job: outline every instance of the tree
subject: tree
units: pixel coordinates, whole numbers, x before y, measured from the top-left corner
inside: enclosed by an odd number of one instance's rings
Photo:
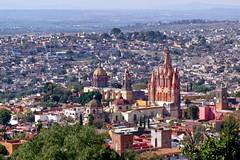
[[[189,116],[192,120],[197,120],[199,117],[199,108],[196,106],[191,106],[188,108]]]
[[[28,122],[33,123],[35,121],[35,117],[33,113],[32,112],[28,112],[26,113],[21,116],[21,120],[24,122]]]
[[[240,97],[240,91],[234,93],[232,93],[231,96],[236,97]]]
[[[183,142],[182,141],[183,145],[182,152],[188,158],[192,160],[206,160],[204,159],[213,160],[226,160],[230,159],[232,160],[236,160],[240,159],[240,137],[238,133],[239,127],[239,123],[235,117],[231,115],[227,116],[224,120],[222,129],[219,137],[211,137],[206,134],[205,134],[204,138],[205,137],[203,141],[198,141],[201,143],[195,143],[194,136],[189,136],[188,133]],[[202,134],[201,138],[204,135]]]
[[[182,142],[181,142],[184,147],[182,149],[182,153],[188,158],[192,160],[198,160],[200,152],[199,149],[199,147],[203,141],[204,137],[203,131],[205,130],[202,126],[194,128],[194,129],[193,133],[189,131],[187,131],[185,136]]]
[[[101,39],[110,39],[111,38],[109,34],[107,33],[102,33],[100,36]]]
[[[0,155],[8,155],[8,151],[7,151],[6,147],[1,144],[0,145]]]
[[[79,119],[79,124],[82,125],[83,125],[83,117],[81,113]]]
[[[47,130],[42,130],[39,135],[32,140],[24,144],[17,149],[13,154],[11,158],[13,160],[39,160],[37,159],[46,160],[66,160],[70,159],[87,160],[101,160],[105,159],[110,160],[121,160],[120,156],[114,151],[106,147],[104,139],[105,139],[105,135],[98,134],[94,128],[85,126],[81,126],[77,124],[78,125],[68,126],[61,127],[63,126],[56,125]]]
[[[220,144],[221,152],[223,156],[226,159],[240,159],[240,137],[238,131],[240,126],[239,123],[235,117],[231,115],[225,117],[220,135]]]
[[[26,136],[25,133],[21,132],[17,132],[19,133],[15,133],[12,139],[16,140],[20,140],[25,139]]]
[[[85,93],[81,94],[81,95],[78,100],[78,103],[82,104],[83,105],[84,105],[89,102],[95,97],[95,99],[99,102],[101,102],[102,98],[102,95],[98,92],[89,92]]]
[[[126,150],[124,153],[123,158],[124,156],[124,160],[137,160],[135,159],[139,158],[137,153],[135,151],[131,150]]]
[[[117,28],[113,28],[111,31],[111,35],[115,35],[116,36],[120,34],[121,33],[121,29]]]
[[[5,109],[1,109],[0,112],[0,124],[4,125],[8,125],[9,122],[11,118],[11,112],[10,111]]]
[[[134,90],[138,90],[145,89],[147,88],[147,84],[145,83],[141,83],[143,82],[139,83],[136,83],[132,85],[132,87]]]
[[[88,117],[88,125],[91,126],[93,125],[94,117],[92,114],[89,114]]]
[[[185,104],[189,109],[189,107],[190,103],[191,105],[191,100],[187,99],[186,98],[184,102]]]

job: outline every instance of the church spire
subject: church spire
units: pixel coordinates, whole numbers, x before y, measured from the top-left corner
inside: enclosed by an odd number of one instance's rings
[[[165,47],[163,52],[164,54],[164,66],[165,72],[166,74],[168,70],[172,68],[171,57],[170,56],[170,52],[168,47]]]
[[[123,77],[123,85],[122,83],[123,89],[124,89],[128,91],[131,91],[132,89],[132,88],[131,84],[132,86],[131,81],[131,76],[128,69],[125,69]]]

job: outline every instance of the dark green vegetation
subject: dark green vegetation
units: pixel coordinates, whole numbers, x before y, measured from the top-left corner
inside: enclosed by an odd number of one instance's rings
[[[183,154],[187,157],[192,160],[239,160],[240,158],[240,137],[238,133],[239,127],[239,122],[232,116],[228,116],[224,121],[222,129],[219,137],[213,137],[209,136],[206,134],[204,134],[204,129],[200,128],[196,129],[194,133],[193,134],[189,133],[188,134],[185,138],[183,142],[184,147],[182,149]]]
[[[106,147],[104,140],[106,136],[97,134],[95,129],[90,127],[82,126],[78,125],[62,127],[58,125],[52,127],[52,128],[48,130],[42,130],[38,136],[31,141],[23,145],[15,152],[11,158],[13,160],[73,160],[119,160],[121,159],[116,152]]]
[[[187,119],[197,120],[199,117],[199,108],[197,106],[191,105],[187,110]]]
[[[94,98],[95,96],[97,100],[101,101],[102,97],[100,93],[98,92],[93,92],[83,93],[79,96],[76,95],[76,93],[81,89],[81,85],[79,84],[75,84],[75,87],[73,86],[69,88],[63,88],[62,86],[52,83],[46,83],[43,89],[43,90],[45,94],[43,98],[42,104],[47,107],[51,107],[56,105],[59,103],[79,103],[83,105],[84,105]],[[76,92],[71,90],[76,90],[78,91]]]
[[[239,92],[234,93],[230,96],[236,97],[240,97],[240,90]]]
[[[113,28],[110,33],[110,34],[115,36],[118,39],[122,39],[131,41],[133,40],[137,40],[142,41],[155,43],[158,42],[162,42],[166,40],[167,40],[167,36],[162,33],[163,32],[155,31],[144,31],[138,32],[124,33],[118,28]],[[110,37],[107,33],[103,33],[105,34],[102,34],[102,37],[106,38],[106,39]]]
[[[8,155],[8,152],[6,148],[4,148],[6,147],[1,144],[0,145],[0,160],[1,160],[1,156],[6,155]]]
[[[158,156],[153,153],[149,152],[145,152],[141,154],[132,150],[126,150],[124,154],[124,160],[163,160],[161,159],[163,158]]]
[[[11,112],[10,111],[5,109],[1,109],[0,112],[0,124],[3,125],[8,125],[9,122],[11,118]]]
[[[201,81],[200,81],[196,83],[191,84],[191,88],[190,91],[198,92],[203,93],[205,93],[214,89],[216,89],[212,86],[210,86],[203,83],[206,81],[203,80]]]
[[[136,83],[132,85],[132,88],[135,90],[139,90],[148,88],[147,87],[147,83],[139,82],[141,83]]]

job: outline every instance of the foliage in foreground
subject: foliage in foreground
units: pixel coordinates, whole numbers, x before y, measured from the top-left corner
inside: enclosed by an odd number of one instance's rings
[[[3,125],[8,125],[9,122],[11,118],[11,112],[10,111],[5,109],[1,109],[0,112],[0,124]]]
[[[212,137],[205,135],[203,135],[201,130],[196,131],[192,134],[187,135],[187,136],[183,142],[184,147],[182,149],[183,154],[187,157],[192,160],[239,160],[240,158],[240,137],[238,133],[239,128],[239,124],[237,120],[232,116],[228,116],[224,121],[222,129],[220,133],[220,137]]]
[[[110,149],[106,148],[103,135],[97,135],[94,128],[77,125],[71,126],[62,127],[57,125],[48,130],[43,130],[36,138],[29,142],[23,145],[15,152],[11,158],[13,160],[40,160],[38,159],[45,160],[104,160],[102,159],[111,160],[121,160],[117,153]]]

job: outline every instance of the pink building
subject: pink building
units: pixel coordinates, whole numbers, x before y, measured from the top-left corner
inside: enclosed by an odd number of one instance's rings
[[[224,113],[216,111],[215,106],[202,106],[204,107],[199,107],[199,120],[205,121],[214,120],[220,120],[222,118],[223,114]]]

